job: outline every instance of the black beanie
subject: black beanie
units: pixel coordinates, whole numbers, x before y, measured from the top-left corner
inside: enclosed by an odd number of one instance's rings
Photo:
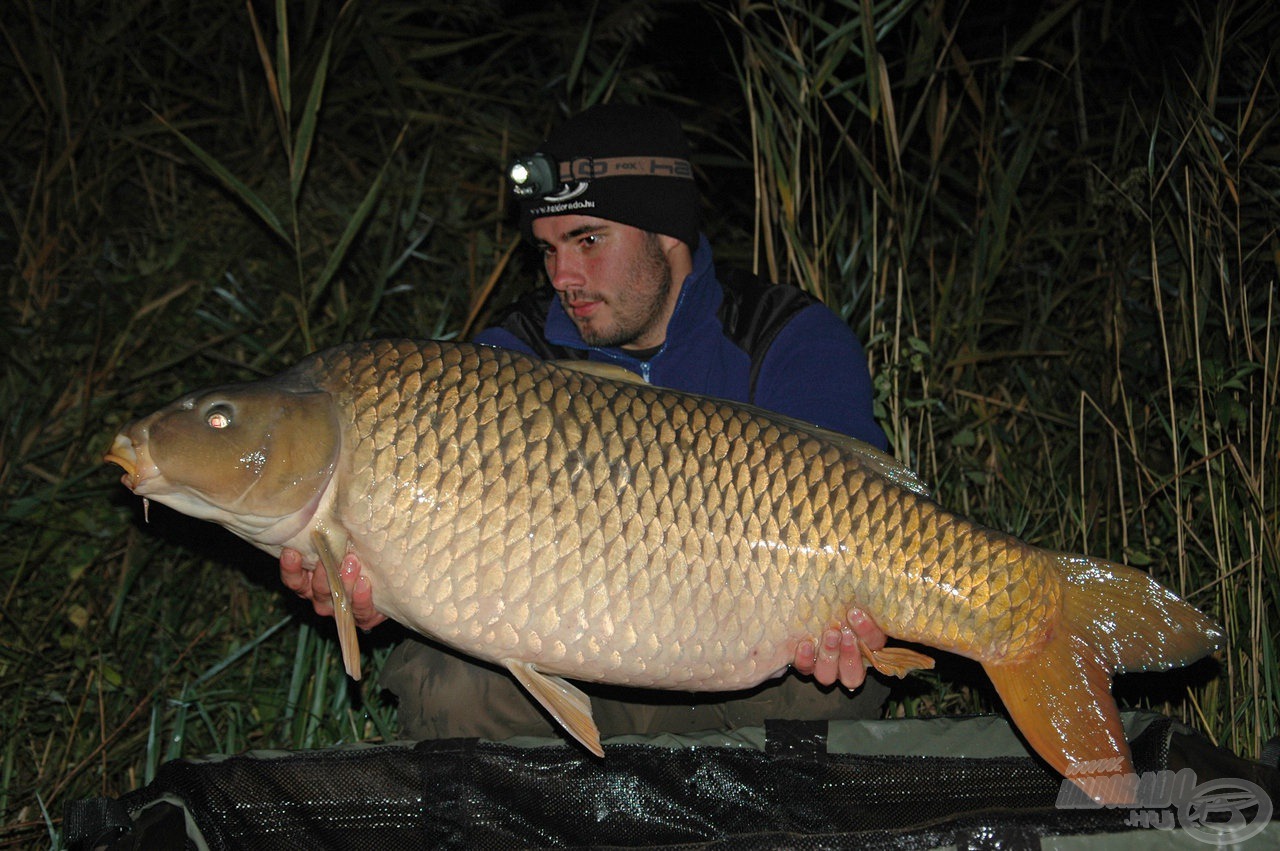
[[[526,237],[532,239],[532,220],[547,216],[578,214],[597,217],[680,239],[696,252],[699,236],[697,188],[689,165],[690,147],[677,119],[664,109],[626,104],[608,104],[591,107],[555,128],[538,151],[562,165],[574,163],[572,180],[559,186],[551,195],[520,198],[520,226]],[[648,174],[619,176],[609,172],[608,164],[596,166],[595,173],[609,176],[593,177],[591,164],[579,161],[627,157],[654,158]],[[634,163],[627,163],[628,170],[637,170]]]

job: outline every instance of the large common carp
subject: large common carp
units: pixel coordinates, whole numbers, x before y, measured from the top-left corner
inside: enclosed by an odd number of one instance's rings
[[[588,699],[564,678],[690,691],[739,690],[784,672],[800,640],[841,621],[851,603],[863,607],[890,636],[948,650],[982,662],[1020,732],[1045,760],[1100,800],[1126,801],[1133,768],[1109,682],[1113,672],[1160,669],[1188,663],[1216,649],[1223,636],[1214,623],[1140,571],[1105,561],[1044,551],[940,508],[908,468],[859,441],[753,408],[649,386],[590,365],[558,365],[486,346],[405,340],[351,344],[320,352],[272,379],[196,392],[125,428],[105,458],[125,468],[124,483],[136,493],[193,516],[215,521],[275,556],[288,545],[332,571],[347,548],[358,554],[380,612],[478,658],[504,665],[585,747],[602,754]],[[350,614],[336,601],[348,672],[359,675],[359,656]],[[910,651],[872,659],[881,668],[912,668]]]

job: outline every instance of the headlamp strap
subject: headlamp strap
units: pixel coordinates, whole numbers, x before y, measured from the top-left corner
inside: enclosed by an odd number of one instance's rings
[[[621,176],[672,177],[693,180],[693,174],[689,161],[673,157],[632,156],[599,158],[582,157],[558,163],[558,178],[561,183]]]

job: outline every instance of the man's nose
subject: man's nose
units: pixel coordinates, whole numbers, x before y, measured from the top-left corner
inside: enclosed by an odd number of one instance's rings
[[[549,279],[554,289],[562,292],[573,286],[580,285],[582,281],[581,265],[562,252],[548,257],[546,261],[546,268]]]

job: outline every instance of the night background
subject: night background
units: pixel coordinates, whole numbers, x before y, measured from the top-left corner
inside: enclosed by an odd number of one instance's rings
[[[345,680],[332,628],[281,587],[274,562],[221,530],[152,505],[150,520],[100,459],[119,426],[198,386],[273,374],[318,347],[374,336],[464,337],[539,278],[538,258],[520,242],[502,176],[564,116],[602,100],[664,104],[681,118],[691,139],[716,261],[805,286],[847,319],[867,345],[881,419],[896,454],[935,487],[941,504],[1044,547],[1105,557],[1143,568],[1227,627],[1226,650],[1175,674],[1121,679],[1120,701],[1170,713],[1241,756],[1254,757],[1280,725],[1279,322],[1280,135],[1276,134],[1280,5],[1271,2],[957,2],[953,0],[527,3],[521,2],[190,2],[186,0],[9,0],[0,11],[0,190],[5,291],[0,469],[0,721],[0,848],[58,845],[65,802],[138,788],[169,758],[394,739],[395,709],[376,678],[398,627],[382,626],[364,641],[367,678],[357,686]],[[979,668],[954,658],[896,686],[891,717],[996,710]]]

